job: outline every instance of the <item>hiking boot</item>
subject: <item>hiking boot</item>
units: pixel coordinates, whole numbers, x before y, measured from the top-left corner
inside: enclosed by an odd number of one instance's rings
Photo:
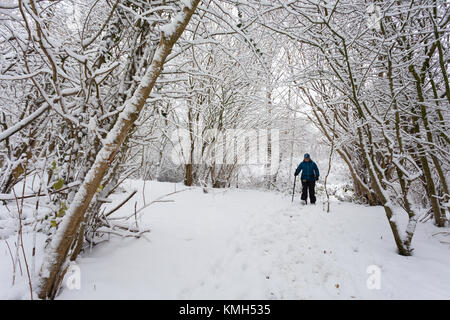
[[[306,205],[307,203],[307,201],[306,200],[302,200],[301,203],[302,205]]]

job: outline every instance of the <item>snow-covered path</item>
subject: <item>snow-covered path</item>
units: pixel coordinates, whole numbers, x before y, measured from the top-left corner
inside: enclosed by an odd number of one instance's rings
[[[211,189],[206,194],[198,187],[188,188],[168,183],[147,182],[145,187],[146,203],[175,190],[186,190],[163,198],[172,201],[154,203],[143,211],[138,224],[152,228],[142,239],[112,237],[89,252],[84,252],[77,261],[81,271],[81,290],[64,288],[58,299],[390,299],[450,299],[450,248],[431,236],[439,230],[430,224],[419,224],[414,240],[415,256],[403,257],[396,254],[393,240],[382,208],[361,206],[349,203],[332,202],[332,213],[323,212],[321,199],[316,206],[301,206],[298,196],[292,204],[290,197],[271,192],[236,189]],[[26,277],[21,277],[22,284],[11,288],[11,261],[6,248],[0,252],[0,298],[28,299]],[[124,187],[127,191],[137,188],[140,192],[129,202],[116,212],[114,216],[127,216],[134,212],[135,200],[138,208],[143,205],[142,181],[127,181]],[[381,290],[367,289],[367,268],[370,264],[381,268]],[[115,194],[115,201],[109,206],[114,207],[129,194]],[[30,243],[31,235],[25,235],[26,249],[31,249]],[[43,250],[39,249],[37,263],[38,267]],[[42,244],[45,237],[40,236],[38,242]]]
[[[431,238],[431,225],[420,225],[415,239],[416,255],[412,257],[400,257],[395,253],[393,241],[382,208],[372,208],[346,203],[333,202],[332,213],[325,214],[321,203],[315,206],[300,206],[298,199],[291,205],[290,198],[275,193],[244,190],[211,190],[206,194],[198,187],[167,197],[175,201],[154,204],[147,208],[139,223],[149,225],[153,230],[143,239],[114,239],[94,249],[92,253],[86,253],[78,261],[82,274],[81,290],[64,290],[60,299],[307,299],[450,298],[450,256],[448,248]],[[173,184],[151,182],[146,187],[147,202],[175,189]],[[368,265],[378,265],[381,269],[381,290],[369,290],[366,286]],[[132,212],[135,203],[131,202],[117,213],[122,215]],[[129,187],[143,186],[141,182],[133,181]]]

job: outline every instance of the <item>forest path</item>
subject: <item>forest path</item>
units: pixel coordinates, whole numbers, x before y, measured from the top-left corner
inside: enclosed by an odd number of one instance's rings
[[[449,253],[448,249],[429,238],[428,234],[419,230],[416,236],[421,242],[420,255],[406,258],[398,256],[382,208],[360,206],[350,203],[332,202],[332,212],[326,213],[319,198],[317,205],[302,206],[297,198],[292,204],[290,197],[278,193],[237,189],[220,190],[216,189],[203,193],[201,188],[190,188],[185,191],[168,196],[173,202],[156,203],[147,208],[138,222],[151,228],[151,232],[141,239],[124,239],[115,237],[81,256],[77,262],[81,270],[81,290],[64,290],[58,298],[65,299],[307,299],[353,299],[450,297],[450,281],[442,281],[441,275],[448,272],[449,259],[432,259],[437,254]],[[175,185],[167,183],[148,182],[145,191],[147,203],[161,195],[174,191]],[[369,265],[377,265],[382,272],[382,290],[371,290],[366,286]],[[120,216],[133,212],[135,202],[130,201],[116,213]],[[125,189],[142,188],[142,181],[129,181]],[[126,197],[126,193],[118,195],[111,207]],[[139,208],[143,202],[142,193],[135,198]],[[421,271],[431,269],[439,274],[426,274]],[[177,184],[177,190],[186,188]],[[435,250],[447,250],[439,253]],[[433,289],[430,297],[430,285]]]

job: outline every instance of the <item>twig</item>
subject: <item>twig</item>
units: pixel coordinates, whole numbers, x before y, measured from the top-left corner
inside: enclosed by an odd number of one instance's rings
[[[175,191],[171,193],[166,194],[152,201],[146,205],[142,207],[138,210],[137,210],[136,214],[140,212],[152,204],[158,202],[165,202],[160,200],[164,198],[164,197],[185,191],[190,190],[189,188],[185,188],[187,189],[178,190],[180,191]],[[124,220],[127,220],[133,216],[134,214],[129,216]]]
[[[19,227],[18,234],[18,244],[21,248],[27,273],[30,291],[30,299],[33,300],[33,292],[30,272],[25,252],[23,241],[22,219],[22,215],[23,205],[24,198],[22,196],[20,205],[19,207],[19,202],[14,189],[12,191],[16,197],[16,201],[18,212]],[[22,195],[24,195],[25,191],[26,182],[27,174],[27,163],[25,163],[24,174],[24,178],[22,190]]]
[[[107,195],[108,196],[112,194],[118,186],[122,184],[124,181],[125,180],[135,172],[140,169],[138,168],[133,170],[132,170],[122,179],[110,190],[109,191]]]
[[[432,235],[433,236],[437,236],[435,235],[442,234],[449,235],[450,237],[450,232],[446,232],[442,231],[443,232],[438,232]]]
[[[134,207],[134,212],[135,220],[136,228],[139,229],[137,221],[137,202],[136,200]],[[145,195],[144,198],[145,200]]]
[[[107,234],[116,235],[122,237],[134,237],[139,238],[145,233],[150,232],[150,230],[148,229],[144,230],[139,232],[140,233],[134,234],[123,234],[121,233],[108,230],[102,231],[101,229],[99,232]]]
[[[324,186],[327,199],[327,213],[331,212],[330,211],[330,196],[327,187],[327,183],[329,175],[331,170],[332,162],[332,158],[334,150],[335,144],[335,129],[336,117],[336,113],[335,113],[333,121],[333,135],[331,143],[330,151],[329,156],[328,168],[324,181]]]
[[[134,196],[137,192],[137,190],[134,190],[129,196],[116,207],[107,213],[106,212],[105,217],[107,217],[119,209]]]
[[[12,283],[14,286],[14,276],[16,267],[15,264],[14,258],[12,254],[12,252],[10,248],[9,244],[6,239],[5,242],[9,251],[12,262],[13,268],[13,283]]]
[[[144,180],[142,192],[143,200],[144,207],[146,204],[145,189],[146,184],[146,180]]]
[[[0,194],[0,200],[6,201],[9,200],[15,200],[16,198],[21,200],[29,198],[39,197],[43,197],[49,195],[47,194],[41,194],[39,191],[38,193],[19,196],[7,194]],[[51,194],[57,194],[77,186],[82,183],[78,181],[71,184],[62,189],[53,191],[54,190],[49,190],[47,191]]]

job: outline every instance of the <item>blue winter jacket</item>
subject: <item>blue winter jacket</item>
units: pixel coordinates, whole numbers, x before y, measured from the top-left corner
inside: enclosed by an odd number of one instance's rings
[[[299,164],[295,172],[295,176],[297,176],[302,170],[301,179],[302,180],[318,180],[319,176],[319,170],[316,164],[316,163],[311,160],[307,162],[303,161]]]

